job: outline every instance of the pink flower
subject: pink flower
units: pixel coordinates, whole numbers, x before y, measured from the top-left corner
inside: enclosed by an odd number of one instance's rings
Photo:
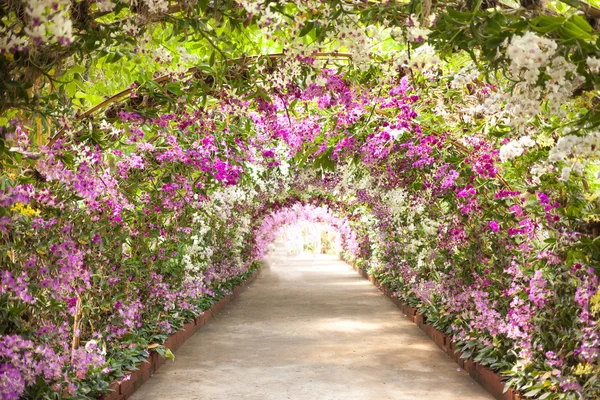
[[[498,232],[500,230],[499,225],[497,222],[492,220],[489,224],[490,229],[494,232]]]

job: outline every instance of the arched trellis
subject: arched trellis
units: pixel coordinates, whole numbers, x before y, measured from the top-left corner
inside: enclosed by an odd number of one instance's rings
[[[116,103],[120,100],[134,92],[134,88],[130,87],[111,96],[105,100],[85,111],[76,118],[74,122],[80,122],[95,115],[95,114],[103,109]],[[243,57],[227,60],[225,64],[238,64],[242,65],[249,62],[257,62],[258,60],[266,58],[270,60],[274,60],[285,57],[286,53],[273,53],[266,55],[259,55]],[[310,54],[310,57],[317,58],[352,60],[352,54],[339,52],[320,52]],[[468,148],[453,138],[446,137],[447,142],[465,157],[471,152]],[[161,84],[173,80],[173,74],[165,74],[150,81],[156,84]],[[48,145],[51,146],[66,133],[63,127],[49,140]],[[185,72],[184,76],[178,80],[188,78],[198,72],[205,72],[196,67],[192,67]],[[495,178],[508,190],[513,190],[505,179],[497,173]],[[430,133],[440,138],[443,134],[433,129],[429,129]]]
[[[450,146],[446,144],[452,139],[445,134],[446,133],[441,133],[433,132],[433,134],[441,136],[444,138],[444,146],[447,150]],[[455,148],[462,149],[468,156],[469,150],[469,149],[463,146],[459,143],[456,144]],[[78,322],[79,322],[77,315],[79,315],[79,313],[77,313],[74,320],[73,331],[76,331],[78,326]],[[374,106],[371,112],[371,114],[374,112],[379,112],[378,107]],[[486,193],[482,193],[484,196],[489,194],[489,193],[494,191],[496,187],[495,187]],[[82,304],[80,303],[74,307],[76,307],[76,309],[81,310]],[[74,343],[73,347],[78,347],[78,343],[75,342],[75,337],[73,343]],[[476,244],[480,242],[477,241],[475,239],[472,243]],[[91,117],[95,114],[93,113],[88,117]],[[493,186],[493,181],[492,183],[489,187]],[[449,196],[452,196],[452,193],[449,193]],[[515,252],[515,254],[520,254],[517,252]],[[415,172],[416,175],[419,172]],[[481,223],[481,220],[477,221]],[[430,126],[429,128],[428,126],[428,132],[429,130]],[[147,111],[151,111],[153,110],[149,110]],[[433,246],[435,247],[435,243]],[[82,244],[83,246],[83,243],[79,243]],[[429,271],[426,272],[429,273]],[[168,77],[167,80],[168,82]],[[79,340],[78,338],[77,341]]]
[[[257,249],[264,252],[270,243],[274,240],[276,232],[281,228],[305,220],[311,222],[323,222],[334,228],[339,234],[347,248],[346,251],[355,251],[358,247],[356,234],[351,228],[348,220],[335,215],[329,208],[308,203],[305,204],[297,203],[296,204],[272,211],[266,215],[258,229],[256,236]],[[265,253],[259,253],[258,255],[261,259]]]

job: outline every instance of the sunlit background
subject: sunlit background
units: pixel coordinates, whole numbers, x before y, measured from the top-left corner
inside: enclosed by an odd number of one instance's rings
[[[301,221],[291,225],[281,227],[276,234],[277,242],[283,245],[288,255],[300,255],[304,253],[316,256],[320,254],[337,255],[341,250],[341,243],[339,235],[337,231],[328,224],[308,221]]]

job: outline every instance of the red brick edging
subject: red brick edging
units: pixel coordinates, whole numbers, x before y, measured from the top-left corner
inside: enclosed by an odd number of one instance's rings
[[[232,293],[225,296],[193,321],[185,324],[183,330],[177,332],[170,336],[163,345],[174,352],[178,349],[216,314],[220,312],[230,301],[246,290],[248,286],[258,275],[262,268],[262,265],[256,271],[240,284],[234,288]],[[100,398],[100,400],[124,400],[130,397],[140,387],[165,363],[165,359],[156,352],[152,352],[150,356],[143,362],[139,365],[138,370],[132,371],[129,380],[119,383],[115,381],[108,388],[113,391]]]
[[[455,345],[446,334],[438,330],[426,322],[426,316],[420,314],[418,310],[409,306],[396,297],[388,287],[380,283],[373,275],[369,275],[366,271],[353,264],[345,261],[350,265],[363,277],[368,280],[374,285],[400,309],[406,316],[410,320],[414,323],[430,337],[442,351],[443,351],[494,397],[499,400],[522,400],[521,396],[511,388],[504,393],[504,383],[501,376],[482,365],[474,361],[470,358],[464,359],[460,358],[460,353],[455,353]]]

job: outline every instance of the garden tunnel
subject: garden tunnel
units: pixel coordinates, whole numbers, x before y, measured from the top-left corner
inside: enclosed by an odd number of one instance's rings
[[[457,353],[503,375],[507,386],[532,399],[600,399],[600,296],[599,292],[600,148],[598,89],[600,82],[599,11],[591,1],[480,1],[292,1],[35,0],[0,2],[0,249],[1,286],[0,398],[99,398],[152,352],[170,356],[163,342],[257,270],[277,227],[301,218],[329,223],[341,233],[342,257],[387,285],[396,298],[416,309],[455,342]]]

